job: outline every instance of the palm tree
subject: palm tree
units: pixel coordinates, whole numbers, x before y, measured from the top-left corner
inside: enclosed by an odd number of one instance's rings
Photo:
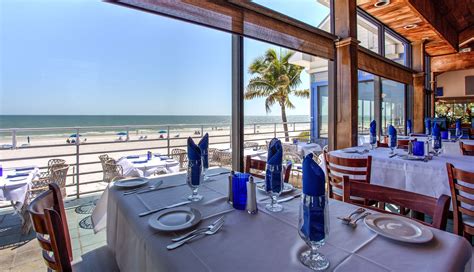
[[[300,75],[304,68],[300,66],[289,63],[289,59],[293,56],[294,52],[285,50],[279,54],[273,49],[268,49],[264,55],[254,60],[249,67],[249,73],[253,76],[248,83],[245,94],[245,99],[249,100],[260,97],[266,98],[265,101],[266,113],[271,112],[271,108],[276,102],[280,107],[286,142],[289,142],[288,126],[287,122],[286,109],[291,109],[295,108],[294,104],[290,101],[290,95],[307,98],[310,96],[309,89],[299,90],[296,89],[301,83]]]

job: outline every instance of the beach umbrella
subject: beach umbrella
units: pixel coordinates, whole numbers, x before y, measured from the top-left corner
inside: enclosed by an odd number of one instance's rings
[[[78,135],[76,134],[72,134],[68,137],[73,138],[80,137],[83,135],[79,134]]]
[[[125,136],[128,134],[125,132],[120,132],[116,134],[119,136]]]
[[[167,131],[165,130],[160,130],[159,132],[160,134],[167,133]]]

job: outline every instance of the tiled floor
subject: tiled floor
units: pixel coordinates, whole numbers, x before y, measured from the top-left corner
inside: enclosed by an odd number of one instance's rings
[[[11,210],[7,209],[0,212],[0,271],[20,271],[24,272],[35,271],[46,271],[46,267],[41,256],[41,251],[37,242],[33,231],[27,235],[22,235],[20,230],[21,226],[21,220],[18,215],[13,215]],[[78,259],[83,254],[106,244],[106,240],[105,231],[94,235],[92,230],[79,227],[79,222],[90,215],[90,213],[80,213],[76,212],[76,208],[80,206],[87,208],[94,200],[98,199],[99,195],[95,195],[77,200],[66,201],[65,205],[73,250],[74,259]]]

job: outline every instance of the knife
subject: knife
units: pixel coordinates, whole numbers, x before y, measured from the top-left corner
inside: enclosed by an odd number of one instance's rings
[[[191,203],[191,201],[186,201],[182,202],[166,206],[165,207],[152,210],[140,213],[139,216],[140,217],[142,217],[151,214],[167,209],[177,207]]]
[[[287,202],[288,201],[301,197],[301,194],[298,194],[296,195],[284,198],[278,200],[277,203]]]
[[[225,171],[227,172],[223,172],[212,174],[207,175],[207,177],[213,177],[221,175],[230,173],[230,171]]]

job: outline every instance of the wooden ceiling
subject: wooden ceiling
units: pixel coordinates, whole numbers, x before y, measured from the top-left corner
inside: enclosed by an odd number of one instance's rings
[[[377,8],[374,5],[377,0],[367,0],[358,2],[360,7],[392,29],[412,42],[420,42],[427,39],[426,47],[426,51],[429,55],[434,56],[456,53],[459,47],[459,39],[460,33],[464,31],[469,36],[467,32],[474,24],[474,0],[391,0],[390,4],[386,6]],[[413,29],[405,29],[404,26],[415,23],[417,27]]]

